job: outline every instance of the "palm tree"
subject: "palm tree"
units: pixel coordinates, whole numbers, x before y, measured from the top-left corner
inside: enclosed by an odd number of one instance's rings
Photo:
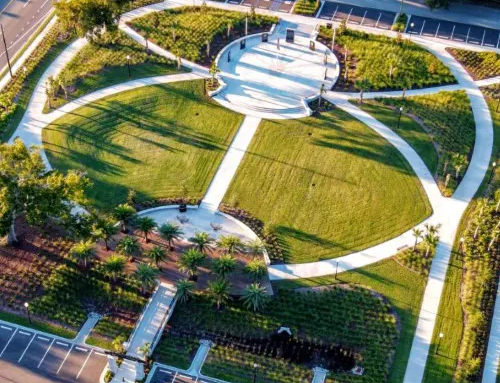
[[[244,272],[249,275],[251,279],[255,282],[263,278],[267,273],[267,269],[266,265],[263,261],[256,259],[254,259],[249,262],[245,267]]]
[[[160,236],[168,242],[171,251],[174,250],[173,245],[173,241],[175,240],[179,240],[184,233],[177,225],[171,222],[166,222],[168,223],[163,224],[159,229]]]
[[[126,264],[126,258],[121,255],[117,254],[113,254],[108,258],[104,264],[104,268],[106,275],[110,276],[115,283],[120,275],[122,274],[125,268]]]
[[[166,252],[161,247],[157,246],[156,246],[149,250],[146,254],[146,256],[154,262],[154,263],[159,269],[161,271],[160,263],[166,260],[167,258]]]
[[[360,90],[360,102],[362,105],[363,101],[363,96],[364,92],[369,90],[370,86],[371,85],[369,80],[367,78],[363,78],[359,80],[354,81],[356,82],[355,83],[356,88]]]
[[[227,236],[220,236],[217,242],[217,246],[219,247],[227,253],[232,254],[233,254],[239,251],[243,250],[243,244],[240,238],[234,235],[229,235]]]
[[[181,256],[178,262],[178,267],[181,272],[185,273],[188,277],[192,279],[196,279],[196,276],[198,272],[198,268],[202,265],[206,257],[206,255],[194,249],[189,249]]]
[[[439,241],[439,236],[435,234],[431,233],[429,233],[424,236],[424,242],[426,246],[426,250],[425,257],[427,258],[431,249],[436,247]]]
[[[197,246],[197,247],[200,252],[204,252],[210,248],[211,248],[214,240],[207,232],[195,232],[195,233],[194,237],[189,238],[189,241]]]
[[[225,280],[217,280],[208,283],[207,293],[211,301],[217,306],[217,310],[220,310],[221,306],[228,302],[230,298],[229,292],[230,286],[229,282]]]
[[[254,312],[262,309],[265,305],[267,301],[268,297],[267,295],[266,288],[262,286],[258,283],[252,283],[245,288],[243,294],[242,299],[245,306],[248,309],[252,308]]]
[[[128,233],[128,226],[136,217],[136,210],[131,205],[125,204],[121,204],[114,209],[113,216],[120,222],[121,228],[122,233]]]
[[[141,286],[141,290],[143,294],[153,289],[157,282],[156,280],[159,273],[156,268],[148,264],[144,263],[139,264],[136,270],[136,277],[139,282]]]
[[[150,217],[144,216],[146,217],[141,217],[137,219],[136,223],[137,227],[144,235],[145,243],[148,243],[149,241],[148,235],[152,233],[154,228],[156,227],[156,222]]]
[[[255,257],[256,257],[262,254],[265,248],[265,247],[264,243],[258,238],[256,238],[246,243],[246,246],[250,252]]]
[[[176,295],[177,300],[181,303],[185,303],[186,302],[193,296],[195,284],[187,279],[182,279],[177,282],[176,287],[177,288]]]
[[[151,351],[151,344],[149,343],[144,343],[143,345],[137,348],[137,352],[141,353],[146,359],[150,357],[149,356]]]
[[[139,249],[139,245],[137,240],[135,237],[127,236],[118,242],[117,246],[117,250],[122,254],[130,257],[137,253]]]
[[[112,349],[117,352],[119,353],[123,353],[124,352],[123,343],[127,340],[125,336],[122,334],[120,334],[116,336],[112,342]]]
[[[458,179],[460,172],[461,168],[466,164],[467,160],[467,159],[466,155],[458,153],[454,153],[452,156],[452,163],[455,170],[455,178]]]
[[[219,277],[224,278],[230,273],[235,270],[236,266],[236,261],[230,254],[226,254],[224,255],[223,255],[219,258],[214,260],[213,265],[213,270]]]
[[[108,219],[100,219],[92,226],[92,235],[95,240],[100,240],[104,241],[106,251],[110,251],[109,243],[117,232],[117,228],[112,220]]]
[[[440,226],[439,224],[437,225],[425,224],[424,226],[426,230],[427,234],[437,234],[439,230]]]
[[[413,228],[412,233],[415,238],[415,242],[413,247],[413,251],[415,251],[418,243],[418,241],[421,237],[422,239],[423,234],[423,230],[422,230],[418,228]]]
[[[83,263],[84,267],[87,267],[88,261],[96,256],[94,250],[93,243],[90,239],[86,241],[81,241],[73,246],[70,251],[70,255],[80,264]]]

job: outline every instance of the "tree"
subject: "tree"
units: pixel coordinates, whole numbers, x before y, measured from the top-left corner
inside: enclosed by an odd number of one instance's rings
[[[236,260],[229,254],[224,254],[219,258],[215,259],[213,263],[213,270],[218,276],[222,278],[226,278],[227,275],[235,270],[236,266]]]
[[[266,288],[262,286],[258,283],[252,283],[245,288],[241,299],[242,299],[245,306],[248,309],[252,308],[254,312],[262,309],[265,305],[268,299]]]
[[[89,241],[81,241],[73,246],[70,251],[70,256],[76,260],[79,264],[83,263],[84,267],[87,267],[89,261],[96,256],[94,250],[92,241],[88,240]]]
[[[175,224],[171,222],[168,222],[164,224],[159,228],[159,233],[161,237],[167,241],[169,245],[171,252],[174,248],[173,245],[173,241],[175,240],[179,240],[184,233],[180,227]]]
[[[214,240],[207,232],[195,232],[195,233],[194,237],[188,238],[190,242],[196,245],[196,246],[200,252],[204,252],[210,248],[211,248]]]
[[[209,72],[209,73],[211,76],[211,86],[214,87],[216,82],[216,76],[220,71],[221,70],[217,67],[216,62],[217,61],[213,60],[210,67]],[[208,52],[207,55],[208,57]]]
[[[78,204],[84,205],[87,201],[84,194],[84,189],[90,185],[89,181],[82,173],[70,170],[64,175],[56,171],[48,172],[37,149],[28,149],[20,139],[16,139],[13,144],[0,144],[0,236],[8,235],[8,245],[17,242],[16,227],[16,218],[21,215],[25,215],[26,220],[29,225],[40,226],[52,218],[64,221],[69,217],[73,208]]]
[[[421,237],[422,239],[423,232],[424,231],[418,228],[413,228],[412,230],[412,234],[415,238],[415,242],[413,247],[413,251],[415,251],[418,243],[418,241]]]
[[[103,219],[97,219],[97,222],[93,226],[92,231],[92,235],[95,240],[100,240],[104,241],[106,251],[110,251],[109,243],[118,230],[114,222],[109,219],[105,218]]]
[[[256,238],[246,243],[246,246],[251,254],[255,257],[259,256],[263,253],[265,249],[265,245],[264,244],[259,238]]]
[[[148,235],[152,233],[154,228],[156,227],[156,222],[150,217],[145,216],[137,219],[136,222],[137,227],[144,235],[145,243],[148,243],[149,241]]]
[[[157,282],[157,278],[159,273],[158,269],[150,265],[145,263],[140,263],[137,267],[135,275],[141,286],[141,291],[144,295],[147,292],[152,290],[155,286]]]
[[[230,285],[228,281],[224,280],[218,280],[211,282],[209,282],[207,290],[207,294],[211,301],[217,306],[217,310],[220,310],[221,306],[227,303],[230,299],[229,291],[230,289]]]
[[[122,274],[125,269],[126,263],[126,258],[121,255],[117,254],[113,254],[105,261],[104,266],[105,273],[116,283],[118,277]]]
[[[159,246],[155,246],[145,254],[161,271],[160,263],[166,260],[167,258],[166,252],[160,247]]]
[[[318,102],[318,108],[322,107],[321,106],[323,95],[324,94],[326,93],[326,88],[324,83],[322,83],[320,88]]]
[[[71,82],[67,71],[62,71],[57,78],[57,82],[59,87],[63,90],[66,101],[68,98],[68,93],[67,88],[70,84]]]
[[[184,303],[186,302],[193,296],[195,284],[187,279],[182,279],[177,282],[176,286],[177,290],[175,295],[177,299],[180,303]]]
[[[249,263],[244,267],[244,272],[249,275],[251,279],[255,282],[263,278],[267,273],[267,269],[266,265],[263,261],[256,259],[249,261]]]
[[[458,179],[460,172],[461,168],[465,165],[467,161],[467,157],[463,154],[458,153],[454,153],[452,156],[452,164],[455,170],[455,178]]]
[[[124,334],[120,334],[116,336],[112,342],[112,347],[113,351],[120,353],[124,353],[124,349],[123,344],[127,339]]]
[[[147,342],[148,343],[145,343],[141,346],[137,348],[137,351],[143,355],[146,359],[150,357],[149,356],[151,352],[151,344]]]
[[[365,91],[368,91],[371,85],[370,81],[366,78],[361,78],[363,79],[357,80],[356,79],[355,84],[356,88],[360,90],[360,103],[363,103],[363,95]]]
[[[179,23],[175,20],[174,20],[171,25],[172,35],[172,39],[174,43],[176,42],[177,38],[177,31],[179,27]]]
[[[227,253],[229,254],[233,254],[239,251],[243,251],[243,244],[241,240],[238,236],[233,235],[229,235],[227,236],[220,236],[217,242],[217,246]]]
[[[439,241],[439,237],[437,234],[431,233],[427,233],[424,237],[424,242],[426,246],[426,250],[425,257],[427,258],[429,254],[430,250],[436,247]]]
[[[122,254],[130,257],[137,253],[139,251],[140,247],[136,238],[130,236],[126,236],[118,242],[117,246],[117,250]]]
[[[205,254],[198,251],[194,249],[189,249],[179,258],[178,265],[179,270],[187,275],[192,279],[195,279],[198,272],[198,268],[204,263],[206,256]]]
[[[113,214],[114,218],[118,220],[121,226],[121,230],[123,233],[127,233],[129,224],[136,219],[137,214],[135,209],[131,205],[125,204],[119,204],[114,210]]]
[[[346,19],[342,19],[339,24],[339,26],[337,30],[338,31],[338,35],[343,35],[347,30],[347,21]]]

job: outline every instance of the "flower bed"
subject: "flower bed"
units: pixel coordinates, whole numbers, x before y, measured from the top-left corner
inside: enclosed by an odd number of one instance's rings
[[[246,13],[228,11],[204,6],[200,7],[184,7],[169,9],[159,13],[152,13],[132,21],[130,25],[141,34],[162,47],[187,60],[209,65],[224,46],[244,35]],[[252,34],[269,30],[272,24],[277,22],[277,18],[261,15],[251,14],[248,18],[248,33]]]
[[[428,51],[416,44],[407,40],[398,42],[398,39],[346,29],[342,35],[337,31],[335,52],[344,70],[348,67],[349,72],[346,81],[342,72],[335,89],[342,91],[352,91],[357,90],[355,84],[357,80],[365,79],[369,81],[369,90],[382,90],[420,88],[446,84],[456,83],[454,76],[444,64]],[[330,48],[333,33],[332,29],[321,27],[318,39]],[[346,66],[345,59],[345,53],[346,49],[348,61]]]
[[[199,346],[199,342],[195,337],[185,336],[178,334],[174,334],[166,331],[163,335],[161,340],[155,350],[153,356],[155,361],[182,369],[188,369]]]
[[[453,48],[447,48],[448,52],[463,65],[472,77],[477,80],[498,76],[500,75],[500,54],[493,52],[479,52]]]
[[[450,196],[457,187],[466,171],[474,145],[475,137],[475,124],[469,100],[465,92],[460,91],[456,92],[443,92],[432,95],[409,97],[403,101],[399,98],[380,98],[376,101],[394,107],[403,107],[406,114],[410,114],[419,119],[437,145],[439,159],[437,169],[437,181],[443,195]]]
[[[318,10],[320,6],[320,1],[318,0],[297,0],[293,9],[293,13],[304,15],[308,15],[312,16],[315,15]]]

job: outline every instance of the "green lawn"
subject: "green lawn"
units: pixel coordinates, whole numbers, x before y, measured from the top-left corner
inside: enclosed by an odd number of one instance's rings
[[[500,54],[493,52],[479,52],[453,48],[449,48],[450,53],[464,66],[474,79],[483,79],[500,75]]]
[[[57,96],[51,99],[51,107],[55,109],[75,99],[97,90],[136,79],[170,74],[178,72],[175,62],[153,53],[147,55],[145,48],[121,32],[118,40],[112,43],[89,43],[75,55],[73,59],[68,63],[56,79],[56,83],[62,79],[64,85],[68,91],[67,99],[61,84],[57,83]],[[128,72],[127,61],[127,56],[130,56],[130,77]],[[47,101],[44,111],[49,112],[49,105]]]
[[[351,69],[349,75],[349,83],[352,85],[356,79],[369,79],[371,90],[414,88],[419,88],[445,84],[456,83],[456,80],[448,68],[438,59],[428,51],[419,45],[408,41],[398,43],[396,39],[387,36],[371,34],[348,29],[343,35],[337,33],[335,43],[349,52],[349,65]],[[320,39],[326,42],[331,42],[333,30],[322,27],[320,31]]]
[[[487,179],[483,180],[480,190],[476,194],[475,200],[469,206],[460,223],[454,245],[450,265],[448,269],[433,336],[433,341],[427,362],[424,378],[424,383],[448,383],[453,381],[457,363],[464,328],[462,302],[460,297],[463,272],[463,262],[459,253],[459,238],[464,232],[477,200],[486,193],[489,193],[500,186],[500,173],[497,167],[491,186],[487,189]],[[495,113],[497,103],[489,98],[489,104],[494,124],[494,142],[493,153],[497,153],[500,148],[500,112]],[[445,335],[440,342],[439,354],[434,353],[438,342],[438,336],[441,331]]]
[[[421,126],[411,118],[404,114],[401,117],[400,124],[398,130],[398,125],[399,113],[395,110],[373,101],[366,101],[362,104],[356,103],[362,110],[368,113],[394,131],[400,136],[417,152],[432,174],[436,173],[438,161],[438,156],[431,137]]]
[[[336,282],[333,276],[287,281],[274,282],[273,287],[279,288],[293,289],[303,287],[323,286],[340,283],[358,284],[369,288],[384,296],[395,309],[400,321],[401,334],[395,352],[394,359],[390,373],[389,382],[400,383],[403,379],[410,351],[425,286],[426,278],[400,265],[391,258],[365,267],[339,274]]]
[[[203,196],[236,130],[242,121],[242,116],[221,107],[203,94],[204,86],[203,80],[145,87],[115,95],[79,109],[59,119],[43,130],[43,144],[51,164],[58,170],[80,169],[86,171],[93,184],[88,193],[92,206],[108,211],[118,204],[124,202],[130,189],[136,190],[139,199],[150,199],[162,197],[179,197],[185,184],[191,197]]]
[[[42,321],[33,318],[30,324],[29,320],[26,315],[25,317],[6,312],[0,310],[0,320],[6,321],[47,333],[52,334],[69,339],[73,339],[77,334],[76,332],[70,329],[55,325]]]
[[[420,222],[431,213],[431,208],[419,181],[404,158],[392,145],[366,126],[343,111],[335,110],[321,116],[297,120],[263,121],[224,199],[225,204],[241,207],[274,229],[284,244],[285,262],[306,262],[332,258],[366,248],[396,236]]]

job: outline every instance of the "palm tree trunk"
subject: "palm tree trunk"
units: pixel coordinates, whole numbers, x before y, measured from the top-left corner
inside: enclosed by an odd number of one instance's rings
[[[415,241],[413,249],[414,253],[415,252],[418,242],[418,237],[415,237]]]
[[[428,257],[430,250],[430,246],[427,246],[425,257],[425,258],[429,258]]]
[[[145,243],[149,243],[148,233],[146,232],[144,232],[145,238]]]
[[[11,226],[8,235],[7,240],[7,244],[10,246],[14,245],[18,243],[18,240],[16,232],[15,221],[16,217],[16,213],[17,212],[13,211],[12,216]]]
[[[108,251],[110,250],[108,242],[108,239],[104,239],[105,245],[105,250]]]

